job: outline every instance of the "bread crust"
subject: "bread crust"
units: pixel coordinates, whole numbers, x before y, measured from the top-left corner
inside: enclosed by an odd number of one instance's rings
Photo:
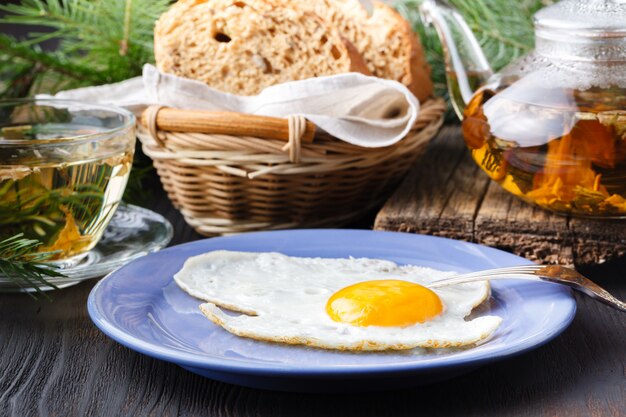
[[[339,29],[340,33],[349,40],[363,57],[368,68],[372,74],[378,77],[396,80],[404,84],[423,102],[433,95],[433,84],[430,76],[431,70],[426,60],[421,43],[418,36],[412,29],[409,23],[394,9],[388,5],[376,0],[371,17],[358,0],[273,0],[284,5],[294,5],[299,8],[316,13]]]
[[[271,85],[288,81],[355,71],[370,74],[362,58],[354,46],[340,36],[339,31],[311,12],[277,4],[271,0],[182,0],[172,6],[157,22],[155,28],[155,57],[157,66],[161,71],[201,81],[219,90],[242,95],[254,95]]]

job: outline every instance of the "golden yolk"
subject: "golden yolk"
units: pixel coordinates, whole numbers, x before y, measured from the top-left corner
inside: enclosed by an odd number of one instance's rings
[[[443,311],[443,306],[439,297],[431,290],[423,286],[410,282],[398,280],[373,280],[358,283],[344,288],[334,293],[327,302],[326,312],[334,321],[346,323],[357,326],[406,326],[427,321],[439,315]]]

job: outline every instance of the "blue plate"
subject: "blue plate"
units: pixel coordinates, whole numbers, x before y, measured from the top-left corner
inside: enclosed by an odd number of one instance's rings
[[[501,316],[503,321],[493,338],[482,345],[466,349],[414,351],[383,353],[345,353],[260,342],[232,335],[209,321],[199,311],[198,306],[201,302],[180,290],[172,278],[188,257],[218,249],[259,252],[276,251],[292,256],[311,257],[365,257],[391,260],[399,264],[410,264],[463,272],[531,263],[524,259],[502,251],[474,244],[434,237],[410,234],[359,230],[294,230],[243,234],[236,236],[208,239],[172,247],[136,260],[109,275],[93,288],[88,301],[89,314],[96,325],[106,334],[120,343],[143,354],[174,363],[203,376],[230,383],[257,388],[294,391],[330,391],[390,389],[434,382],[466,372],[486,363],[495,361],[538,347],[555,337],[569,325],[575,314],[576,304],[569,290],[556,284],[515,280],[493,281],[491,299],[481,313]]]

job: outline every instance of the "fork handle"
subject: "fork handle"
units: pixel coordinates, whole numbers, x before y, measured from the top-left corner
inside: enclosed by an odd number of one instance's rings
[[[508,279],[519,279],[535,281],[544,281],[564,285],[581,292],[607,305],[623,312],[626,312],[626,304],[613,296],[601,287],[575,271],[570,269],[557,266],[545,266],[528,273],[519,273],[493,272],[485,271],[485,273],[480,275],[473,274],[461,275],[429,284],[427,287],[433,289],[454,285],[485,280]]]
[[[557,266],[547,266],[535,272],[536,276],[545,281],[561,284],[567,286],[583,293],[609,306],[626,313],[626,303],[619,300],[603,288],[587,278],[573,270]]]

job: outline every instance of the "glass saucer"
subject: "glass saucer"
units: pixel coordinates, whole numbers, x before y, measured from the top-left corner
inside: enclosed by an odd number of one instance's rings
[[[127,204],[121,204],[118,208],[98,244],[79,262],[74,266],[60,270],[66,277],[50,278],[46,280],[62,289],[88,279],[104,276],[123,265],[137,258],[164,248],[171,240],[173,236],[173,228],[169,221],[159,214],[147,209]],[[34,289],[22,289],[4,276],[0,275],[0,292],[13,292],[34,291]],[[42,290],[51,290],[51,287],[43,287]]]

